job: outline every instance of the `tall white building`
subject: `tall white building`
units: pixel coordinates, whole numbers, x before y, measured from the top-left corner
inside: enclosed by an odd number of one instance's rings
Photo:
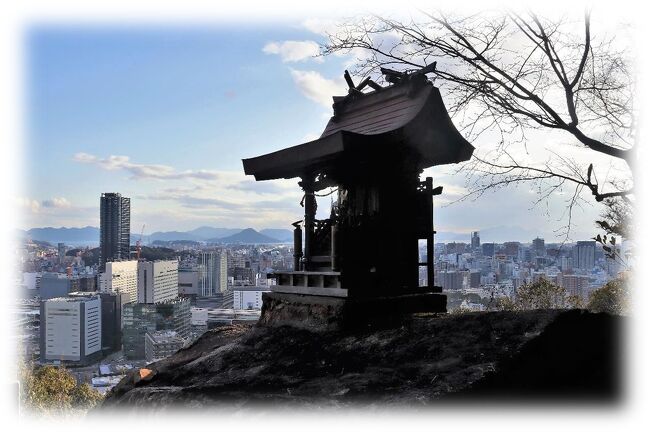
[[[137,303],[157,303],[178,298],[178,260],[162,260],[150,262],[140,262],[138,268],[138,290]]]
[[[227,275],[228,260],[226,249],[219,252],[213,251],[201,253],[201,273],[199,282],[202,296],[212,296],[219,292],[226,292],[228,284]]]
[[[66,297],[49,299],[41,303],[41,331],[40,340],[41,361],[46,362],[54,361],[83,364],[90,363],[101,355],[102,342],[101,337],[102,332],[101,309],[101,301],[98,295]]]
[[[228,290],[228,255],[226,250],[222,250],[220,257],[219,283],[220,291],[223,293]]]
[[[105,265],[105,272],[100,274],[99,281],[99,291],[104,292],[114,291],[122,294],[126,294],[130,297],[127,302],[136,302],[138,294],[138,260],[132,260],[128,261],[107,262]]]

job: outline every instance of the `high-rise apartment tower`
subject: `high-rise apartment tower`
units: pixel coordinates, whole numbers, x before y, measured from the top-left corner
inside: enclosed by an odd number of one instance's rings
[[[100,201],[100,247],[99,266],[100,272],[104,272],[106,262],[124,260],[129,260],[130,232],[130,198],[123,197],[118,193],[102,193]]]

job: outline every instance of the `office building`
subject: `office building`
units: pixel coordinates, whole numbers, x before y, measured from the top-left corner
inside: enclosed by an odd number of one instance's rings
[[[122,306],[126,303],[127,295],[115,292],[111,293],[99,293],[102,307],[102,349],[105,354],[113,353],[122,349]]]
[[[476,250],[476,249],[480,248],[481,244],[480,241],[479,232],[477,231],[473,232],[472,231],[471,240],[471,247],[472,251]]]
[[[51,362],[78,365],[86,365],[100,358],[102,354],[102,335],[101,302],[99,296],[84,294],[83,296],[61,297],[42,301],[40,308],[40,351],[42,362],[47,363]]]
[[[240,310],[261,310],[262,304],[262,294],[270,291],[268,287],[248,286],[233,286],[233,308]]]
[[[104,355],[121,350],[121,312],[123,303],[127,296],[115,292],[101,293],[73,292],[68,295],[72,298],[83,298],[91,296],[99,296],[101,304],[101,331],[102,351]]]
[[[178,294],[184,296],[192,296],[194,297],[202,295],[202,292],[200,284],[200,277],[201,271],[197,269],[179,269],[178,276]]]
[[[200,276],[201,296],[212,296],[220,290],[220,253],[213,251],[208,252],[202,252],[200,258],[200,265],[201,272]]]
[[[578,241],[573,249],[573,262],[574,268],[583,270],[588,271],[592,269],[595,264],[596,246],[596,241]]]
[[[130,248],[130,199],[122,196],[118,193],[102,193],[100,200],[100,240],[99,271],[104,272],[106,263],[113,261],[128,260]]]
[[[480,271],[471,271],[469,275],[469,287],[472,288],[479,288],[481,284],[481,275]]]
[[[99,291],[104,292],[110,292],[112,291],[123,294],[128,295],[128,300],[125,302],[133,302],[137,301],[138,289],[138,261],[134,260],[128,261],[107,262],[105,265],[105,272],[101,273],[98,280],[99,284]]]
[[[177,352],[179,350],[186,344],[187,340],[179,336],[177,332],[168,330],[166,331],[161,331],[147,332],[145,336],[145,358],[147,362],[151,362],[166,358]]]
[[[468,273],[460,271],[446,271],[440,272],[437,276],[438,280],[437,282],[442,286],[443,290],[460,290],[466,287],[465,280]]]
[[[174,299],[178,297],[178,260],[158,260],[160,261],[139,262],[138,267],[138,297],[137,299],[139,303],[156,303]]]
[[[495,253],[495,244],[493,243],[484,243],[481,245],[482,251],[482,255],[486,257],[493,257]]]
[[[220,256],[219,284],[220,291],[223,293],[228,291],[228,255],[226,250],[222,250]]]
[[[518,242],[505,242],[503,245],[503,251],[505,255],[509,258],[518,258],[519,256],[520,243]]]
[[[67,275],[62,273],[46,272],[41,275],[38,286],[39,288],[39,296],[44,300],[62,297],[66,297],[70,292],[79,291],[79,279]]]
[[[535,257],[544,257],[546,256],[546,252],[544,239],[537,237],[532,242],[532,252]]]
[[[561,279],[561,284],[569,294],[585,299],[588,297],[591,280],[588,276],[582,275],[563,275]]]
[[[137,303],[133,302],[123,305],[123,348],[125,356],[129,359],[145,359],[145,340],[147,332],[152,333],[156,331],[173,330],[182,338],[188,338],[190,334],[190,321],[191,317],[189,300],[182,298],[175,299],[153,304],[149,303]]]
[[[63,264],[65,260],[66,246],[64,243],[59,243],[57,244],[57,248],[59,264]]]

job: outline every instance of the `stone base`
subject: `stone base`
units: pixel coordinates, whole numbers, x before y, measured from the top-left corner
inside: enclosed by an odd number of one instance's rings
[[[406,316],[416,313],[446,313],[446,295],[434,293],[413,294],[378,298],[356,299],[268,292],[263,294],[263,303],[261,315],[257,325],[264,326],[289,326],[318,331],[332,331],[373,327],[391,326],[400,323]]]

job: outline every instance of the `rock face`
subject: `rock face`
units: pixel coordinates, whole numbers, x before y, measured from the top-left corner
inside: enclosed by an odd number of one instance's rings
[[[252,406],[263,404],[317,407],[338,407],[365,405],[423,406],[441,401],[463,399],[570,399],[595,398],[613,401],[619,396],[619,329],[622,318],[582,311],[539,310],[526,312],[493,312],[450,315],[412,315],[398,326],[348,331],[314,331],[288,326],[236,325],[207,332],[193,345],[164,360],[147,366],[146,376],[135,370],[109,393],[100,409],[116,408],[120,410],[165,409],[172,407],[199,407],[219,405]]]

